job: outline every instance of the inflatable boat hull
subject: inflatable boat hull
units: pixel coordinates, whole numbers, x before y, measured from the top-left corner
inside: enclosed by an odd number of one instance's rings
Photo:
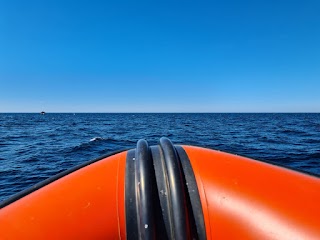
[[[41,183],[1,203],[0,208],[0,239],[151,239],[320,239],[320,206],[320,181],[318,177],[298,172],[278,166],[218,151],[189,146],[174,146],[167,138],[162,138],[158,146],[149,147],[146,141],[140,139],[136,149],[126,151],[92,161],[60,174]]]

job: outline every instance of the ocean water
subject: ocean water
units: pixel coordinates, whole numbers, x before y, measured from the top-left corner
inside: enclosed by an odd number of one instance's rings
[[[161,136],[169,137],[176,144],[188,144],[220,150],[260,160],[270,161],[296,169],[319,175],[320,171],[320,114],[301,113],[295,114],[263,113],[259,114],[241,113],[214,113],[210,114],[180,113],[139,114],[135,113],[101,114],[69,114],[65,113],[61,114],[9,114],[1,113],[0,118],[0,201],[5,199],[14,194],[60,172],[79,164],[117,150],[134,148],[137,141],[142,138],[147,140],[151,146],[157,143]]]

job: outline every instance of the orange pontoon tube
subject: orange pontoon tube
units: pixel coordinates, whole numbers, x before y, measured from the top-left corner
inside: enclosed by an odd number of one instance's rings
[[[320,206],[320,178],[267,163],[217,151],[197,147],[174,145],[166,138],[161,138],[158,146],[149,146],[145,140],[138,141],[136,149],[118,153],[91,161],[50,178],[0,203],[0,239],[207,239],[320,239]]]

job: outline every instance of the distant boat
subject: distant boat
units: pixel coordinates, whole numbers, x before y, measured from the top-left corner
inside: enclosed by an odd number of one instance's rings
[[[44,115],[46,113],[43,111],[39,114]]]

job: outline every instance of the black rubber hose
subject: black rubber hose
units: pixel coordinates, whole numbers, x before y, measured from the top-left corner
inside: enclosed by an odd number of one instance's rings
[[[139,140],[137,144],[136,154],[136,169],[135,182],[137,198],[138,222],[138,227],[141,239],[153,239],[155,231],[153,215],[153,185],[151,180],[153,171],[153,165],[151,155],[148,144],[145,140]]]
[[[195,178],[190,161],[184,149],[180,146],[174,146],[168,138],[161,138],[158,146],[149,147],[145,140],[139,140],[136,149],[128,151],[126,163],[125,199],[126,213],[126,229],[127,239],[186,239],[206,239],[206,235],[202,208]]]
[[[188,227],[188,220],[186,210],[185,192],[184,191],[185,188],[183,182],[182,171],[179,160],[174,147],[170,140],[167,138],[160,138],[160,146],[162,150],[164,159],[164,167],[163,171],[166,172],[166,180],[168,187],[167,199],[169,207],[168,218],[171,220],[169,221],[171,224],[170,229],[175,239],[188,239],[189,234]]]
[[[130,150],[127,155],[126,166],[125,200],[126,210],[126,231],[127,239],[154,239],[156,231],[155,229],[154,208],[153,204],[154,200],[154,196],[153,195],[155,183],[154,176],[153,163],[150,150],[148,144],[145,140],[139,140],[135,150]]]

